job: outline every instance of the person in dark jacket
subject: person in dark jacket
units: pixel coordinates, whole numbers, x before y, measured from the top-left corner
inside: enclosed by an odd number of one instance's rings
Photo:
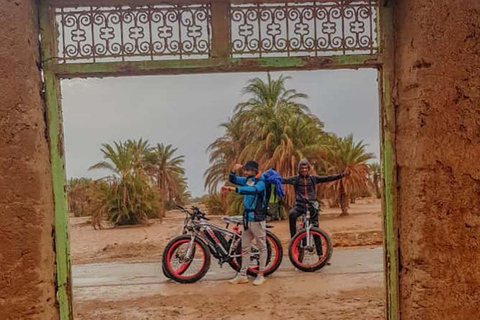
[[[298,175],[286,178],[283,179],[282,184],[294,185],[295,195],[295,203],[292,209],[289,213],[289,222],[290,232],[292,239],[296,232],[296,221],[301,215],[306,214],[307,207],[309,209],[311,217],[311,222],[314,227],[319,227],[319,205],[316,196],[316,185],[320,183],[324,183],[339,180],[349,175],[350,173],[348,169],[344,172],[339,174],[327,176],[309,175],[311,167],[307,159],[302,159],[298,165]],[[315,238],[317,253],[320,257],[322,251],[320,239]]]
[[[266,231],[266,211],[267,201],[265,179],[259,172],[259,167],[257,162],[253,161],[247,161],[245,165],[236,164],[229,176],[229,181],[238,187],[232,187],[226,186],[222,187],[222,192],[234,192],[243,195],[244,211],[243,217],[244,229],[242,233],[242,265],[239,274],[233,279],[229,281],[232,284],[239,284],[248,283],[247,270],[251,261],[250,256],[252,240],[255,239],[258,248],[260,252],[259,265],[259,272],[252,285],[261,285],[266,281],[264,274],[267,258]],[[235,173],[240,171],[243,168],[244,177],[239,176]]]

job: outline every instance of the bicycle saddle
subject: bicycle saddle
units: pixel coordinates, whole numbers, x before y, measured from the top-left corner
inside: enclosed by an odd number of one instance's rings
[[[227,222],[230,223],[238,224],[242,224],[243,222],[243,216],[239,215],[235,216],[231,216],[223,217],[222,219]]]

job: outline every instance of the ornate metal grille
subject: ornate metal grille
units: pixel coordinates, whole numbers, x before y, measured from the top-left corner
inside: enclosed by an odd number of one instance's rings
[[[232,4],[230,9],[231,31],[231,56],[237,57],[288,56],[296,56],[301,55],[316,56],[342,54],[372,54],[377,52],[376,24],[377,6],[377,0],[357,0],[349,1],[343,0],[333,1],[293,3]]]
[[[58,54],[60,63],[77,62],[88,62],[129,61],[167,59],[200,58],[208,58],[211,50],[211,14],[210,5],[197,4],[199,5],[149,5],[133,7],[126,6],[104,7],[55,8],[59,37]]]

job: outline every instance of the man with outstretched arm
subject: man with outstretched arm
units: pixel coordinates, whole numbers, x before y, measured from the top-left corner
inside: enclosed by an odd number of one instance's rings
[[[260,252],[259,271],[258,275],[252,285],[261,285],[266,281],[264,273],[267,257],[266,234],[266,216],[265,212],[266,204],[266,187],[264,179],[259,173],[258,163],[254,161],[247,161],[243,167],[239,164],[234,165],[233,170],[229,176],[229,181],[238,187],[232,187],[226,186],[222,187],[222,192],[234,192],[243,195],[244,208],[243,219],[244,229],[242,235],[242,264],[240,272],[236,277],[229,281],[232,284],[241,284],[248,283],[247,272],[250,263],[251,243],[254,238]],[[243,168],[243,177],[239,176],[236,172],[240,171]]]
[[[324,183],[339,180],[349,175],[350,173],[348,169],[344,172],[339,174],[327,176],[310,175],[311,166],[307,159],[302,159],[298,165],[298,175],[282,179],[283,184],[293,185],[295,192],[295,203],[292,209],[289,213],[289,224],[290,232],[292,239],[296,232],[296,221],[298,217],[306,213],[307,206],[310,212],[312,225],[315,227],[319,227],[319,205],[316,196],[316,185],[320,183]],[[315,237],[314,239],[317,249],[317,255],[322,256],[321,239]]]

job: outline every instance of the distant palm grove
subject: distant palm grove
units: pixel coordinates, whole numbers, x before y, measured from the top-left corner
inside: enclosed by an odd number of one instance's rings
[[[348,214],[349,203],[360,197],[373,195],[380,198],[380,165],[371,162],[375,155],[366,151],[363,141],[355,141],[353,134],[343,138],[324,131],[324,124],[319,118],[312,114],[306,104],[307,96],[292,89],[287,89],[286,83],[290,78],[281,76],[274,80],[268,73],[266,81],[259,78],[251,79],[243,89],[243,94],[249,99],[236,105],[232,117],[220,125],[224,128],[224,135],[212,142],[207,149],[210,165],[204,174],[205,184],[208,194],[197,200],[204,203],[211,214],[241,214],[241,200],[233,194],[227,196],[219,195],[218,188],[228,182],[228,174],[235,163],[242,163],[249,159],[254,159],[259,162],[262,170],[274,167],[283,177],[297,174],[298,160],[308,158],[317,174],[333,174],[342,172],[348,168],[352,172],[349,177],[328,184],[318,190],[318,196],[332,206],[340,207],[343,215]],[[178,155],[175,147],[160,143],[153,145],[147,140],[139,139],[102,145],[103,161],[91,165],[90,170],[105,169],[110,173],[102,179],[72,178],[68,183],[69,210],[76,216],[92,215],[94,227],[101,227],[101,220],[108,219],[113,225],[138,224],[149,218],[162,218],[167,210],[191,201],[191,196],[188,190],[183,155]],[[287,196],[282,202],[285,209],[292,206],[294,198],[293,190],[286,188]]]

